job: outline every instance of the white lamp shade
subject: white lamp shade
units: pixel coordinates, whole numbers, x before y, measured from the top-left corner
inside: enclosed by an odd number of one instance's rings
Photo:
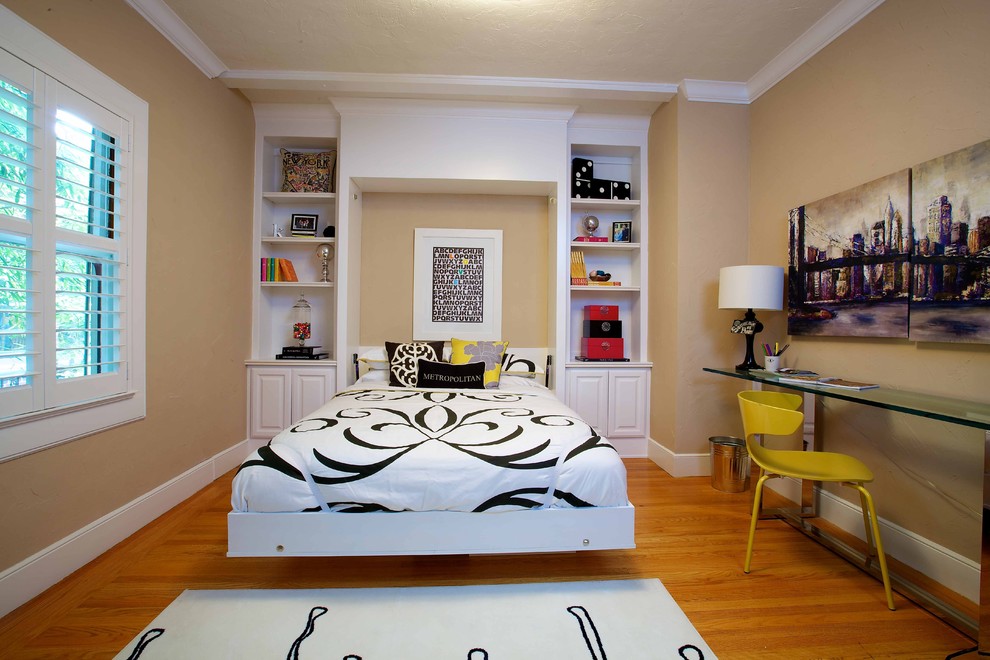
[[[719,283],[719,309],[781,310],[783,307],[783,267],[760,265],[742,265],[721,268]]]

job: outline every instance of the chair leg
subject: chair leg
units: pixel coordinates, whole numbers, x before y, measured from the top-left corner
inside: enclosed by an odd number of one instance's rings
[[[867,501],[862,491],[860,491],[861,509],[864,523],[864,527],[866,531],[867,551],[867,567],[872,558],[876,556],[876,551]],[[854,488],[856,488],[856,484],[852,483],[846,483]]]
[[[895,610],[892,593],[889,574],[885,554],[882,543],[876,510],[873,500],[867,489],[860,484],[852,484],[859,491],[869,513],[869,526],[866,532],[868,537],[872,527],[872,534],[880,567],[888,607],[891,611]]]
[[[761,469],[759,478],[755,486],[753,507],[744,565],[744,573],[749,573],[750,569],[756,528],[762,501],[763,486],[765,481],[772,477]]]

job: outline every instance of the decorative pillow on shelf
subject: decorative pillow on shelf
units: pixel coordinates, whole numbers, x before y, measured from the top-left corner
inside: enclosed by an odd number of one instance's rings
[[[335,167],[337,151],[317,152],[293,152],[281,148],[283,178],[281,192],[334,192]]]
[[[385,342],[385,347],[390,367],[390,375],[389,384],[393,386],[410,387],[417,387],[418,360],[421,358],[432,361],[441,361],[443,352],[443,341],[434,342],[413,342],[409,343]]]
[[[450,363],[454,364],[485,363],[485,387],[489,389],[498,388],[503,357],[508,346],[508,341],[467,341],[454,338],[451,340],[452,350]]]
[[[442,388],[485,389],[485,365],[481,362],[456,365],[445,362],[439,362],[427,360],[420,358],[418,362],[418,387],[425,388]]]

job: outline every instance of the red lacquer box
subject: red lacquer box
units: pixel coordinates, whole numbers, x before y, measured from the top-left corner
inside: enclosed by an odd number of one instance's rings
[[[619,319],[618,310],[618,306],[612,305],[589,305],[584,307],[585,315],[585,320],[593,321],[600,320],[614,321]]]
[[[590,338],[586,337],[581,339],[581,345],[582,357],[589,359],[612,359],[621,360],[624,356],[624,347],[622,338]]]

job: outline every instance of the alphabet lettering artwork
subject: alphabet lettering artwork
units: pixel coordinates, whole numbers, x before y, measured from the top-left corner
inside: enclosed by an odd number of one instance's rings
[[[436,323],[450,322],[461,323],[484,323],[484,248],[460,247],[434,247],[432,258],[432,321]]]

